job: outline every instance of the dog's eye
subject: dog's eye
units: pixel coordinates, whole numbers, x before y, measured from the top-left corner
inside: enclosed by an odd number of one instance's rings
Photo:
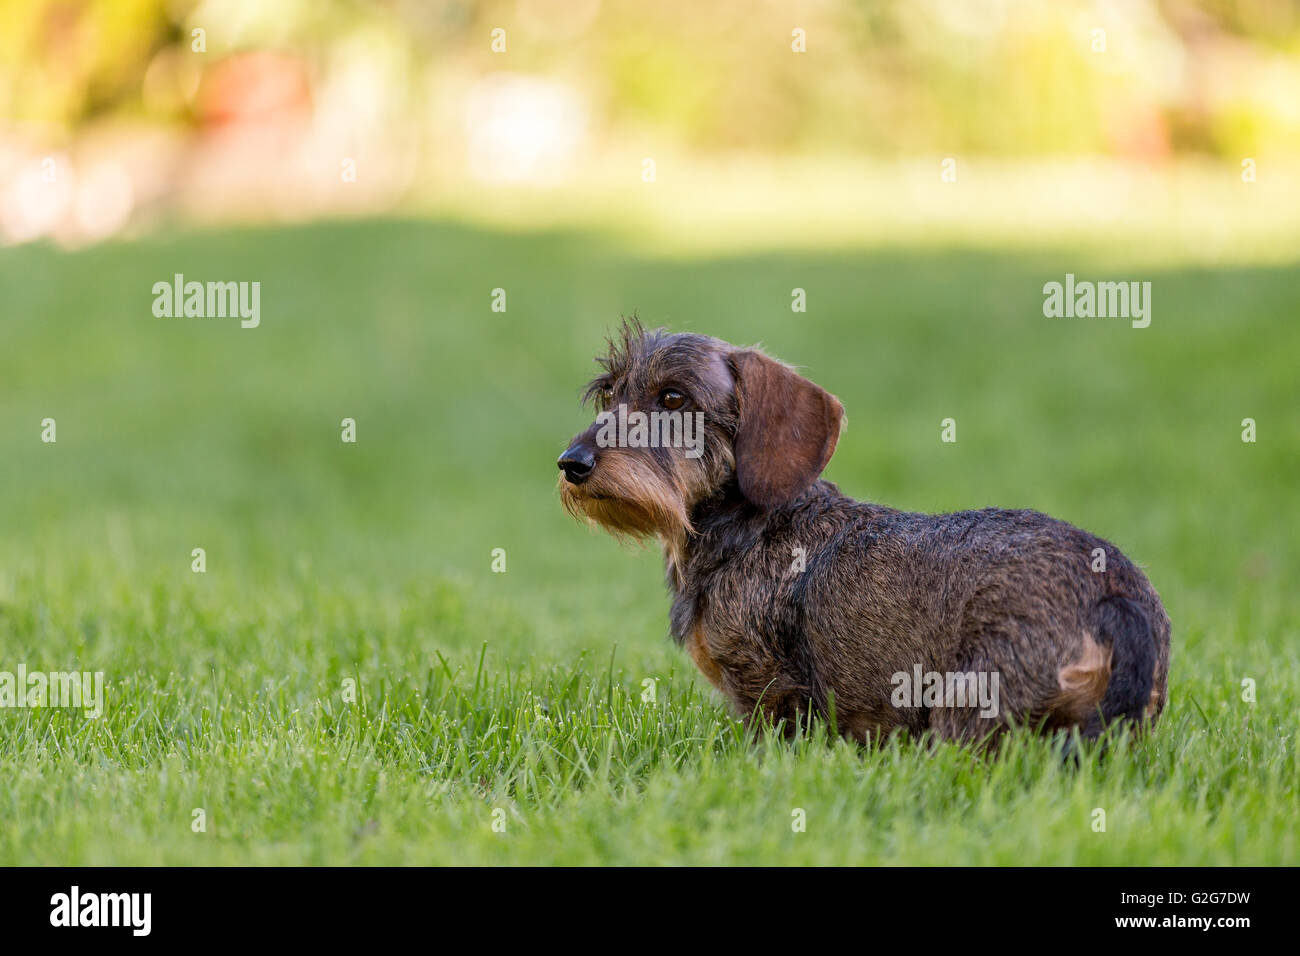
[[[679,391],[672,389],[666,389],[660,396],[660,403],[665,409],[672,410],[676,410],[681,408],[685,401],[685,395]]]
[[[607,385],[601,389],[600,398],[602,405],[606,407],[612,402],[614,394],[613,386]]]

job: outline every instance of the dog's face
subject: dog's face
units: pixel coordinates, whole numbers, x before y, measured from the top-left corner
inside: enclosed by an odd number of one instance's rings
[[[585,396],[596,406],[597,420],[574,439],[559,459],[561,496],[566,509],[615,533],[636,536],[657,535],[669,542],[680,540],[691,528],[690,514],[696,504],[719,493],[734,479],[742,495],[761,508],[778,508],[793,501],[816,479],[832,455],[842,422],[842,406],[832,395],[764,354],[701,335],[646,330],[634,322],[625,324],[598,361],[604,372],[590,382]]]

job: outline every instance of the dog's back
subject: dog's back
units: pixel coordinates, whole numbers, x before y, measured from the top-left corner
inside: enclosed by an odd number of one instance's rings
[[[777,718],[834,710],[838,724],[857,738],[898,728],[964,739],[980,738],[1017,723],[1063,728],[1074,726],[1094,737],[1113,719],[1154,720],[1165,702],[1170,627],[1166,613],[1144,575],[1111,544],[1064,522],[1033,511],[983,510],[941,515],[908,513],[849,499],[821,480],[796,504],[775,518],[737,499],[702,519],[673,609],[674,635],[712,665],[706,671],[743,713],[758,708]],[[972,675],[986,684],[996,675],[997,711],[950,699],[948,675]],[[941,703],[914,686],[921,676],[943,675]],[[748,584],[757,577],[769,583],[758,596]],[[906,678],[908,693],[899,695],[900,674]]]

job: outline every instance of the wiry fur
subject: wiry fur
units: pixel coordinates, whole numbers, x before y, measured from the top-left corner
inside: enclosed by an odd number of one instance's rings
[[[1015,722],[1094,737],[1115,719],[1141,726],[1158,718],[1166,698],[1171,625],[1158,596],[1142,572],[1107,541],[1038,512],[989,509],[936,516],[908,513],[848,498],[818,476],[834,449],[843,412],[835,397],[754,349],[741,349],[707,336],[648,331],[632,320],[613,337],[588,394],[648,411],[664,388],[680,389],[705,417],[704,454],[696,461],[671,448],[602,448],[590,477],[578,484],[560,478],[565,508],[618,534],[657,537],[664,543],[673,636],[743,715],[763,712],[792,726],[808,712],[834,716],[841,731],[859,741],[895,730],[972,741],[994,738]],[[917,664],[926,672],[999,674],[1001,706],[996,718],[957,706],[897,707],[891,701],[894,674],[911,673]],[[1105,551],[1106,571],[1091,570],[1096,548]],[[575,446],[592,440],[596,425],[575,438]],[[804,570],[794,570],[797,548],[804,554]]]

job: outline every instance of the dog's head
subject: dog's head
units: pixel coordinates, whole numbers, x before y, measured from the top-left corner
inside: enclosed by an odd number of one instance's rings
[[[588,386],[586,395],[599,413],[591,426],[575,437],[559,459],[561,497],[567,510],[622,536],[660,536],[667,542],[681,541],[691,529],[690,513],[696,504],[719,493],[734,480],[741,494],[760,509],[777,509],[792,502],[816,480],[834,452],[844,409],[834,396],[758,350],[739,348],[709,336],[646,329],[631,319],[608,342],[607,353],[596,358],[603,371]]]

